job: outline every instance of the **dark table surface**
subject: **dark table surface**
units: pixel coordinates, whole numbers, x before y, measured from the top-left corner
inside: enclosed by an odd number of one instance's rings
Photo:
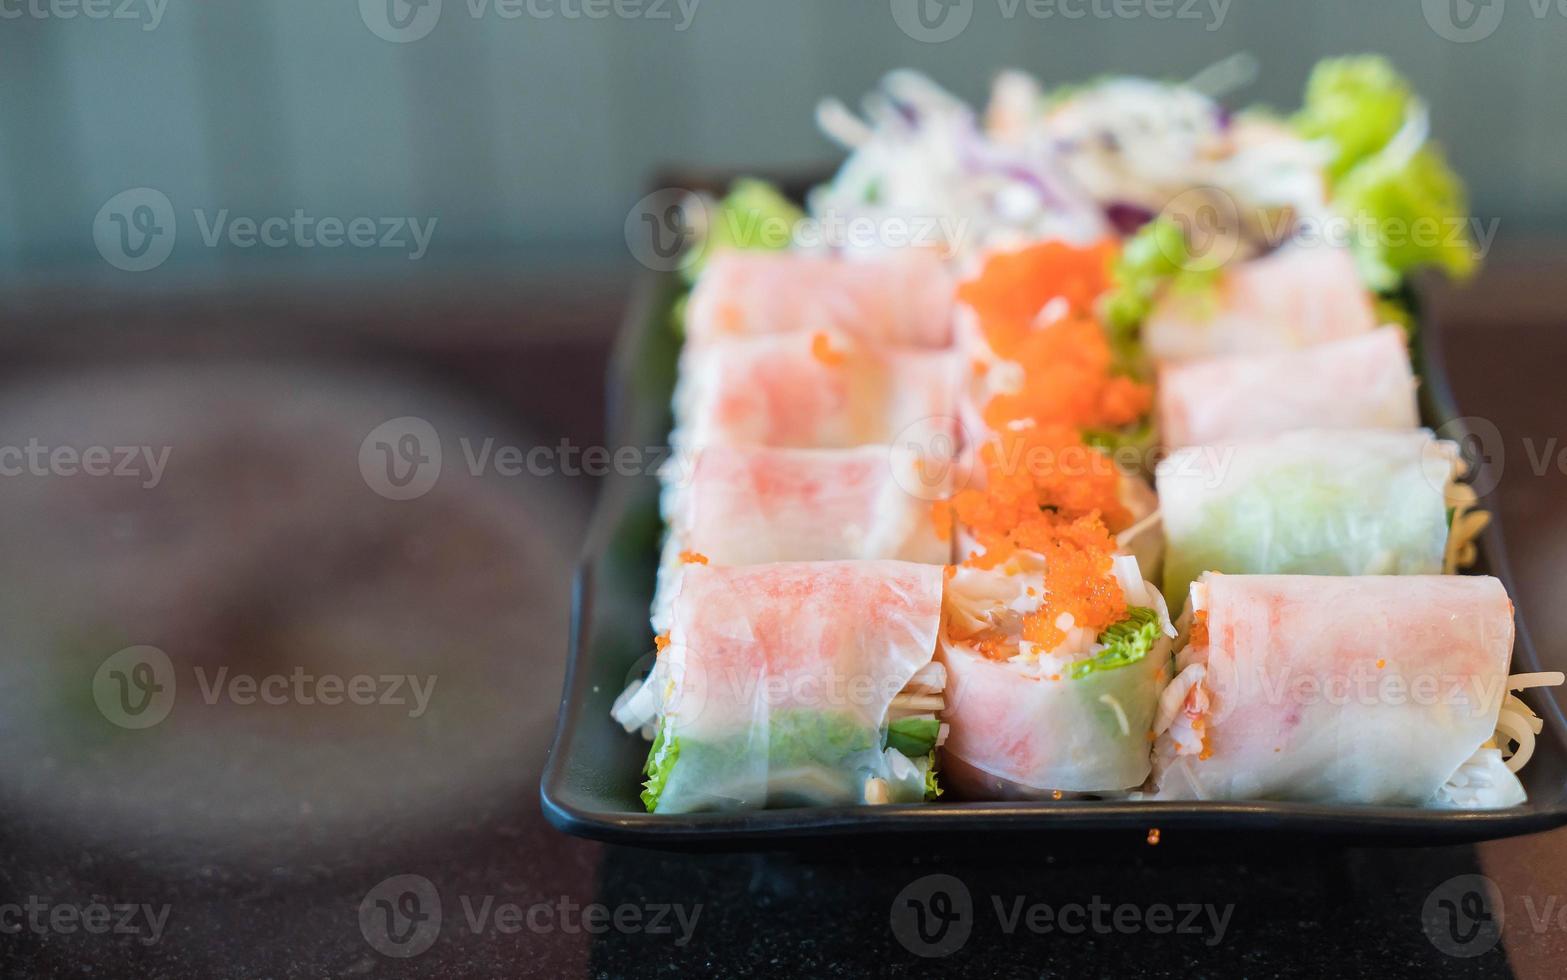
[[[543,821],[536,792],[563,676],[569,571],[595,488],[590,476],[569,474],[572,452],[602,441],[601,376],[630,271],[613,262],[541,266],[518,261],[421,270],[417,279],[368,270],[205,274],[159,288],[63,276],[12,285],[0,295],[0,446],[146,448],[121,475],[90,476],[56,464],[0,484],[0,963],[5,976],[294,977],[369,976],[1366,975],[1560,976],[1567,961],[1567,831],[1470,847],[1335,848],[1279,837],[1040,837],[1036,840],[867,841],[832,853],[682,854],[606,846],[561,835]],[[1494,422],[1506,460],[1496,508],[1512,543],[1519,605],[1547,661],[1567,661],[1567,454],[1561,260],[1498,256],[1480,284],[1436,302],[1461,410]],[[417,499],[388,499],[369,436],[383,420],[412,416],[431,423],[444,449],[440,480]],[[144,644],[167,656],[166,717],[146,729],[122,728],[104,660]],[[529,477],[480,461],[503,447],[548,448]],[[366,702],[333,704],[325,681],[363,679]],[[288,679],[270,701],[243,685],[268,676]]]

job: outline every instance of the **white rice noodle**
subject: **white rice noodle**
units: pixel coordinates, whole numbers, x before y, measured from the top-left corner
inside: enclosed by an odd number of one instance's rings
[[[1543,729],[1543,722],[1523,700],[1510,692],[1504,701],[1499,714],[1496,727],[1498,746],[1502,748],[1508,770],[1515,773],[1521,770],[1533,755],[1536,737]],[[1560,686],[1567,680],[1567,676],[1557,670],[1510,675],[1506,683],[1509,692],[1541,687]],[[1513,743],[1517,746],[1509,751],[1507,747]]]

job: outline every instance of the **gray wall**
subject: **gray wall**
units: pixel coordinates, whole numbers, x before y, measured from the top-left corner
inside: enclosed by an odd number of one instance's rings
[[[1216,31],[1209,13],[1201,20],[1003,17],[1010,0],[974,0],[968,29],[945,44],[920,44],[896,27],[888,0],[701,0],[687,31],[675,30],[681,14],[669,0],[673,20],[500,18],[493,6],[477,20],[469,11],[487,0],[447,0],[432,34],[411,43],[392,43],[371,33],[356,0],[86,0],[140,11],[138,20],[34,17],[23,6],[57,0],[0,0],[0,10],[25,15],[0,19],[0,258],[12,268],[94,259],[90,226],[101,204],[123,189],[144,184],[166,192],[182,215],[199,206],[250,215],[435,216],[441,221],[435,247],[450,255],[516,244],[611,248],[650,168],[672,160],[738,166],[830,160],[834,150],[814,131],[811,108],[825,94],[856,98],[888,67],[917,66],[967,97],[980,97],[997,66],[1019,65],[1052,80],[1075,80],[1106,71],[1181,77],[1240,49],[1259,56],[1263,73],[1247,97],[1292,106],[1312,61],[1325,54],[1372,50],[1391,55],[1435,104],[1434,128],[1472,184],[1478,213],[1501,217],[1503,238],[1556,227],[1567,207],[1567,135],[1562,104],[1567,88],[1567,16],[1539,0],[1510,0],[1495,33],[1476,43],[1454,43],[1428,26],[1427,13],[1471,0],[1344,0],[1235,0]],[[553,10],[578,9],[582,0],[533,0]],[[168,3],[151,31],[149,2]],[[1076,11],[1092,0],[1058,0]]]

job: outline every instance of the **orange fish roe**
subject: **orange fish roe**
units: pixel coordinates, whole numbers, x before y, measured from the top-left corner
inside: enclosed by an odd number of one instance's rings
[[[667,632],[656,636],[654,641],[656,651],[661,653],[671,642],[670,636]]]
[[[1112,533],[1130,525],[1133,516],[1120,499],[1122,474],[1108,455],[1084,442],[1083,429],[1117,429],[1137,422],[1152,408],[1152,387],[1114,372],[1114,356],[1093,307],[1110,285],[1116,246],[1109,241],[1084,249],[1053,241],[989,258],[979,276],[959,287],[959,299],[973,309],[992,351],[1023,369],[1020,389],[996,395],[984,406],[983,418],[994,435],[978,452],[983,479],[932,508],[938,531],[960,521],[984,549],[964,564],[994,570],[1021,550],[1044,556],[1045,586],[1040,607],[1023,618],[1021,639],[1050,650],[1067,638],[1059,623],[1064,613],[1071,616],[1071,626],[1099,632],[1126,616],[1127,602],[1111,571],[1117,546]],[[1015,641],[988,630],[975,644],[986,657],[1005,658],[1016,654]]]
[[[1210,641],[1208,626],[1207,610],[1195,610],[1193,618],[1190,639],[1190,645],[1197,647],[1207,646]]]
[[[1016,419],[1031,419],[1040,424],[1061,423],[1080,428],[1117,428],[1135,423],[1152,408],[1152,387],[1112,371],[1114,359],[1102,326],[1088,314],[1070,313],[1061,319],[1033,329],[1016,345],[1010,358],[1022,367],[1025,379],[1019,392],[995,395],[984,408],[985,423],[995,430]]]
[[[1041,424],[1053,422],[1083,427],[1111,428],[1134,423],[1152,407],[1152,387],[1113,373],[1113,356],[1105,332],[1095,317],[1095,303],[1109,287],[1116,246],[1109,241],[1081,249],[1056,241],[990,257],[979,276],[961,285],[957,296],[974,310],[985,338],[996,355],[1022,366],[1025,377],[1020,393],[996,396],[985,409],[987,423],[998,430],[1008,421],[1029,418]],[[1038,322],[1048,313],[1051,322]]]
[[[679,553],[679,561],[683,564],[697,564],[704,565],[708,564],[709,560],[706,556],[698,552],[689,550],[684,550]]]
[[[1069,520],[1097,511],[1112,530],[1120,531],[1130,524],[1133,516],[1120,500],[1122,474],[1110,456],[1083,443],[1075,431],[1068,426],[1050,425],[1013,430],[1003,429],[980,449],[979,457],[985,476],[976,484],[984,489],[965,489],[953,498],[959,519],[978,530],[1007,530],[1045,510]]]
[[[986,630],[973,637],[970,641],[977,651],[987,659],[996,660],[1006,660],[1017,654],[1016,644],[1013,639],[995,630]]]
[[[818,361],[827,366],[834,367],[842,365],[847,359],[845,353],[834,349],[831,345],[831,339],[826,332],[816,332],[811,338],[811,354]]]
[[[1075,627],[1087,628],[1095,634],[1126,617],[1128,607],[1123,591],[1111,573],[1115,542],[1095,515],[1064,525],[1051,526],[1043,521],[1020,528],[1017,544],[1045,556],[1045,590],[1039,609],[1026,615],[1022,627],[1022,638],[1045,649],[1053,649],[1066,639],[1066,632],[1057,624],[1061,614],[1070,614]]]
[[[1017,351],[1030,334],[1041,311],[1051,301],[1061,297],[1069,310],[1089,314],[1098,298],[1109,289],[1116,246],[1109,240],[1088,248],[1079,248],[1056,240],[1015,251],[996,254],[987,260],[981,275],[960,285],[957,298],[975,311],[994,351],[1003,358],[1014,359]]]

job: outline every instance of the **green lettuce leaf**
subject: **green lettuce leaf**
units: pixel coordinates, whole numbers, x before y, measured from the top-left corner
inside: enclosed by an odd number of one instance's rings
[[[1383,57],[1364,56],[1325,60],[1318,65],[1308,82],[1304,107],[1292,121],[1302,137],[1323,141],[1333,152],[1327,168],[1333,209],[1349,221],[1357,265],[1366,284],[1378,292],[1391,292],[1413,270],[1435,266],[1458,280],[1471,276],[1477,263],[1464,186],[1436,144],[1402,146],[1394,139],[1423,108],[1408,82]]]
[[[1330,180],[1336,182],[1361,162],[1383,149],[1405,123],[1415,98],[1410,87],[1386,59],[1378,56],[1357,56],[1321,60],[1308,80],[1303,109],[1294,118],[1295,129],[1307,138],[1325,140],[1334,150],[1328,169]]]
[[[1440,573],[1447,535],[1444,508],[1418,461],[1339,455],[1298,461],[1281,456],[1231,486],[1199,490],[1195,481],[1184,479],[1160,487],[1168,542],[1164,568],[1164,596],[1177,609],[1185,602],[1189,584],[1206,570],[1240,574],[1371,575]],[[1195,510],[1188,505],[1191,500],[1203,501]]]
[[[1220,269],[1194,256],[1179,222],[1168,216],[1162,216],[1145,225],[1125,243],[1112,272],[1112,288],[1106,295],[1102,312],[1120,371],[1133,375],[1142,373],[1143,361],[1139,338],[1140,329],[1159,297],[1169,288],[1196,296],[1215,295]]]
[[[883,746],[895,749],[911,759],[930,754],[934,748],[940,725],[939,721],[933,717],[909,717],[890,722]]]
[[[1097,639],[1105,648],[1093,657],[1073,663],[1067,674],[1073,680],[1081,679],[1093,673],[1112,670],[1132,665],[1142,660],[1151,652],[1162,632],[1158,614],[1154,609],[1143,607],[1130,607],[1126,618],[1103,631]]]
[[[936,768],[936,759],[935,752],[931,751],[927,757],[924,778],[924,798],[927,802],[933,801],[944,793],[939,784]]]
[[[877,754],[891,746],[912,760],[928,758],[934,766],[934,746],[940,722],[933,718],[904,718],[890,724],[884,738],[853,715],[802,709],[776,711],[769,720],[766,767],[770,773],[808,773],[812,787],[829,796],[857,795],[859,775],[867,760],[867,753]],[[681,767],[680,784],[704,784],[750,762],[757,744],[749,734],[711,741],[672,738],[664,724],[659,729],[644,768],[647,778],[641,798],[648,810],[655,813],[678,761]],[[928,771],[924,777],[925,793],[930,793],[936,777]]]
[[[1438,267],[1457,280],[1469,277],[1477,266],[1477,253],[1470,232],[1465,189],[1437,146],[1427,145],[1404,161],[1373,158],[1352,169],[1337,186],[1332,203],[1335,209],[1354,223],[1351,227],[1376,229],[1373,234],[1355,233],[1354,240],[1357,265],[1368,286],[1382,293],[1395,289],[1406,274],[1421,268]]]
[[[780,250],[788,248],[792,241],[795,228],[804,215],[798,207],[769,182],[751,178],[735,181],[726,197],[709,213],[705,237],[698,247],[698,255],[683,269],[687,278],[694,281],[713,253],[723,249]]]
[[[1124,450],[1133,450],[1142,455],[1155,446],[1157,440],[1153,419],[1149,417],[1134,425],[1118,429],[1087,428],[1082,431],[1084,442],[1113,456]]]
[[[679,758],[680,746],[678,738],[668,738],[666,752],[667,721],[659,727],[644,767],[644,774],[648,777],[644,783],[644,789],[640,795],[644,805],[650,813],[656,810],[658,801],[668,781],[673,768]]]

